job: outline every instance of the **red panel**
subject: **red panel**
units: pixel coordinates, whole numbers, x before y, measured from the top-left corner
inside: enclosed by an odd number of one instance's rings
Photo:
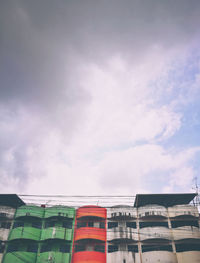
[[[81,227],[83,228],[76,229],[75,234],[75,241],[82,239],[95,239],[103,241],[106,241],[106,231],[107,230],[98,228],[90,227]]]
[[[88,263],[86,262],[95,263],[106,263],[106,254],[104,253],[93,251],[81,251],[83,252],[78,252],[74,253],[73,258],[73,262],[80,263]]]
[[[106,209],[98,206],[85,206],[79,208],[76,213],[76,221],[75,226],[78,226],[77,225],[77,218],[79,222],[86,220],[84,221],[89,222],[90,222],[94,221],[95,223],[94,217],[98,217],[97,222],[105,222],[105,229],[96,227],[89,227],[87,222],[87,226],[83,226],[78,228],[75,227],[74,236],[73,249],[72,262],[75,263],[106,263]],[[103,241],[102,245],[105,246],[105,252],[100,252],[94,251],[95,249],[95,243],[100,244],[101,242],[99,241]],[[84,247],[85,245],[85,251],[83,251],[75,252],[75,246],[76,246],[79,245]],[[91,244],[93,244],[92,249],[92,251],[88,251],[87,247],[88,243],[91,247]]]
[[[84,206],[80,208],[77,211],[76,218],[84,217],[86,216],[97,217],[106,218],[106,209],[98,206]]]

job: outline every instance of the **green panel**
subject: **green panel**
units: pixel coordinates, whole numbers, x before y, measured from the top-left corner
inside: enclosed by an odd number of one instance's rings
[[[17,218],[18,217],[27,216],[31,216],[41,218],[43,218],[44,212],[44,208],[36,206],[21,206],[21,207],[17,209],[15,217]]]
[[[52,239],[62,239],[71,241],[73,239],[72,230],[73,229],[69,229],[61,227],[52,227],[48,228],[42,230],[41,240]]]
[[[44,217],[47,218],[51,217],[60,216],[70,218],[74,218],[75,216],[75,209],[70,207],[59,206],[56,206],[48,208],[45,209],[45,213]]]
[[[39,240],[40,240],[41,230],[37,228],[29,227],[20,227],[12,229],[10,233],[9,240],[20,239],[20,238],[24,239]]]
[[[36,255],[37,255],[36,253],[28,252],[18,251],[20,252],[14,252],[5,254],[5,256],[3,260],[3,263],[25,263],[23,262],[31,263],[35,263],[36,261]]]
[[[70,253],[66,253],[56,252],[50,251],[52,252],[45,252],[38,254],[36,263],[52,262],[55,263],[69,263],[70,261],[71,256]],[[9,263],[11,263],[10,261]]]

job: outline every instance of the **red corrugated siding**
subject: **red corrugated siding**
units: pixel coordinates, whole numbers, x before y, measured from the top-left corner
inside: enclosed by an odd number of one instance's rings
[[[85,206],[78,209],[77,208],[74,236],[74,242],[73,249],[72,262],[75,263],[84,263],[88,262],[93,263],[106,263],[106,213],[107,215],[106,209],[98,206]],[[78,244],[80,245],[83,244],[91,243],[92,239],[100,242],[105,248],[105,252],[89,251],[83,251],[75,252],[75,245]],[[77,228],[77,219],[79,220],[82,218],[86,218],[83,220],[89,220],[90,217],[94,219],[95,218],[100,218],[100,220],[104,220],[105,222],[105,227],[104,229],[95,227],[81,227]]]
[[[74,253],[73,258],[73,262],[80,263],[92,262],[93,263],[99,263],[106,262],[106,253],[97,252],[93,251],[81,251],[83,252],[78,252]]]

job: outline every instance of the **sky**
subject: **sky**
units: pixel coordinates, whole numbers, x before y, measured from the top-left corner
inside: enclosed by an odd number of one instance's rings
[[[191,192],[195,186],[195,178],[199,179],[200,167],[200,45],[200,0],[170,0],[166,1],[154,0],[45,0],[0,0],[0,182],[0,193],[71,195],[134,195],[138,193],[168,193]]]

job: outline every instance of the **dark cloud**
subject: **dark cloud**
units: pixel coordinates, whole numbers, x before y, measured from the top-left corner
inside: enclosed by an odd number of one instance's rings
[[[146,54],[151,45],[160,45],[167,48],[190,41],[192,36],[198,32],[199,17],[198,12],[200,5],[199,0],[185,1],[132,1],[128,0],[124,1],[57,1],[51,0],[45,1],[17,1],[3,0],[1,4],[0,18],[1,30],[1,71],[0,75],[1,81],[1,100],[18,100],[22,103],[28,103],[33,102],[37,105],[44,106],[57,106],[57,103],[73,103],[77,100],[84,98],[84,93],[75,77],[79,63],[84,63],[88,61],[99,62],[114,54],[118,53],[135,60]]]

